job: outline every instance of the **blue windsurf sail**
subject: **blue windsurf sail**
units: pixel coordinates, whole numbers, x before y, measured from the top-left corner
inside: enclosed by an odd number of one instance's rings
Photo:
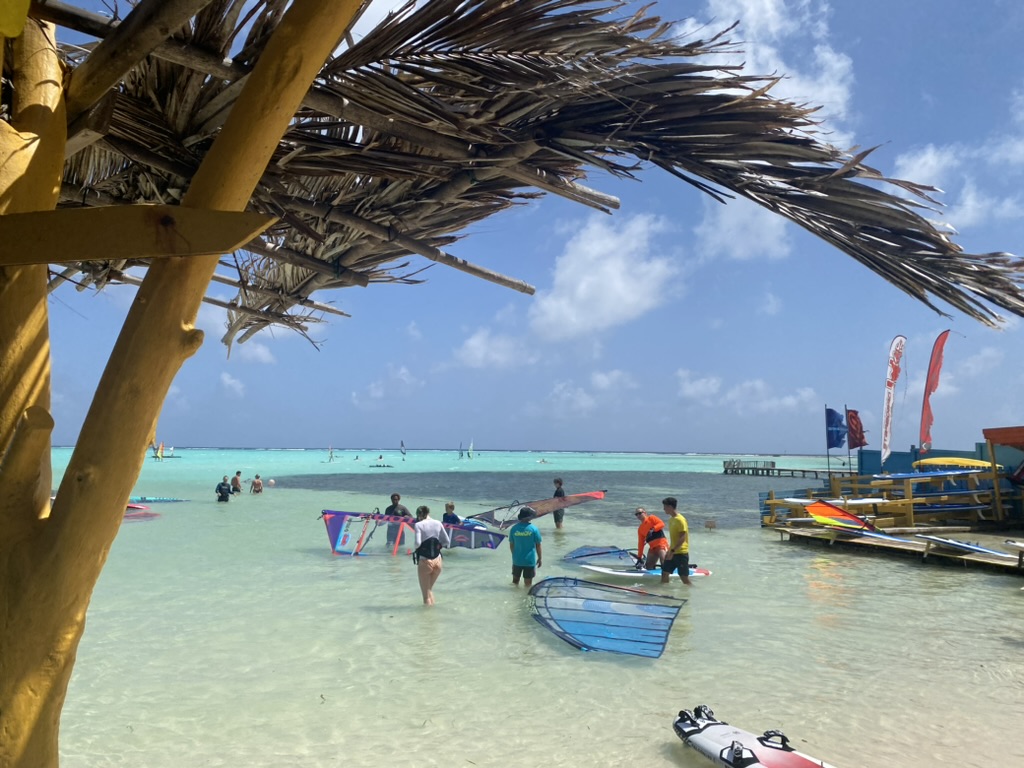
[[[585,651],[601,651],[653,658],[662,656],[673,623],[685,599],[657,595],[638,590],[591,582],[569,577],[555,577],[543,580],[532,587],[529,594],[534,598],[534,618],[543,626],[570,645]]]
[[[632,566],[636,561],[636,555],[630,551],[613,545],[584,545],[564,554],[563,560],[576,564],[605,565],[612,567],[625,565]]]
[[[503,534],[490,531],[480,525],[444,524],[444,528],[448,531],[452,547],[462,547],[472,549],[484,548],[489,549],[496,549],[507,536]]]

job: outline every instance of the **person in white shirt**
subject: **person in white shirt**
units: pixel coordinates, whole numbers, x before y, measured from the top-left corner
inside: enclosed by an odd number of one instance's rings
[[[415,540],[416,547],[413,558],[418,570],[418,577],[424,605],[435,605],[432,589],[442,570],[442,561],[441,552],[442,548],[451,546],[449,534],[440,521],[429,518],[430,511],[428,506],[421,506],[416,509]]]

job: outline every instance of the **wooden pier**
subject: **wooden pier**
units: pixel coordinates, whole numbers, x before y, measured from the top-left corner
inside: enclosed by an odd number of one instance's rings
[[[747,460],[731,459],[723,461],[723,474],[736,475],[778,477],[796,477],[820,479],[836,475],[852,477],[857,473],[851,470],[836,470],[793,468],[778,467],[774,460]]]
[[[851,550],[908,556],[927,561],[961,565],[965,567],[977,567],[1017,575],[1024,576],[1024,552],[1016,560],[980,553],[968,553],[932,546],[924,541],[896,541],[845,535],[841,530],[827,530],[820,528],[809,528],[797,529],[778,525],[779,539],[802,543],[832,546],[838,544]],[[964,532],[964,527],[918,527],[912,530],[917,533],[931,532],[946,535],[955,531]],[[901,532],[907,529],[886,529],[883,533]],[[977,538],[976,530],[972,535]]]

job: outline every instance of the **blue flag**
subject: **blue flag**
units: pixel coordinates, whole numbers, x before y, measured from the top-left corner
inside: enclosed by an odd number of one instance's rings
[[[847,434],[847,427],[844,421],[843,415],[837,411],[830,408],[826,408],[826,434],[827,450],[834,448],[840,448],[844,446]]]

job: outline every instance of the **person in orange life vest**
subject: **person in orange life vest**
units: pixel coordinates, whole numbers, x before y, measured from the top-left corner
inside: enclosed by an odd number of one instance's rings
[[[668,540],[665,534],[665,524],[657,516],[650,514],[642,507],[638,507],[634,513],[639,522],[638,531],[638,541],[637,568],[643,567],[649,570],[661,565],[668,549]],[[644,550],[646,545],[650,545],[645,561]]]

